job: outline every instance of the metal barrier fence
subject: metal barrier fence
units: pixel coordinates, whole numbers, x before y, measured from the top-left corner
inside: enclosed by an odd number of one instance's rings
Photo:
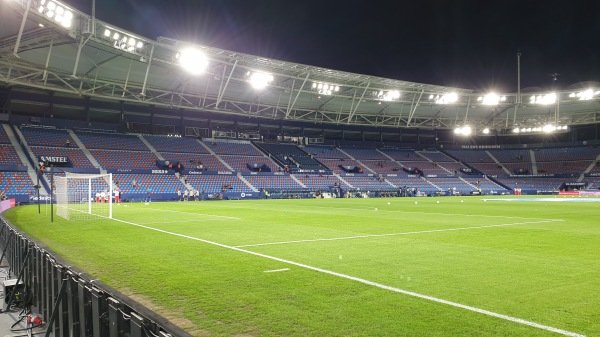
[[[15,303],[34,308],[41,316],[46,325],[46,336],[68,337],[191,337],[191,335],[150,310],[104,284],[67,265],[50,250],[35,242],[17,229],[0,215],[0,262],[4,256],[9,264],[9,276],[17,281],[14,290],[4,299],[9,307]]]

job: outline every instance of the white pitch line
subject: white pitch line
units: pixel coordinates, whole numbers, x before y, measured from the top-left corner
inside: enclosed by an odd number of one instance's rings
[[[234,246],[240,248],[272,245],[279,245],[297,243],[315,242],[324,241],[332,241],[363,238],[378,237],[382,237],[404,235],[427,233],[431,233],[453,231],[458,231],[476,229],[513,226],[527,224],[533,224],[566,221],[561,219],[555,220],[548,220],[532,222],[522,222],[518,223],[502,224],[478,226],[469,227],[453,228],[430,230],[417,231],[393,233],[361,235],[331,238],[310,239],[287,241],[264,243]]]
[[[402,289],[389,286],[379,283],[356,277],[312,266],[268,255],[223,244],[182,234],[172,232],[113,218],[112,220],[170,235],[197,241],[236,251],[268,259],[322,273],[376,287],[382,289],[430,301],[451,306],[516,323],[544,330],[571,337],[587,337],[581,334],[518,318],[454,302]]]
[[[288,271],[291,269],[289,268],[281,268],[283,269],[267,270],[263,272],[266,273],[270,273],[279,272]]]

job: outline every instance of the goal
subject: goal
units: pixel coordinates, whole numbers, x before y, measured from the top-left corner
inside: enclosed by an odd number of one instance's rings
[[[99,217],[112,218],[112,199],[113,189],[112,174],[85,174],[65,173],[65,176],[55,176],[55,193],[56,199],[57,215],[67,220],[82,220],[95,219]]]

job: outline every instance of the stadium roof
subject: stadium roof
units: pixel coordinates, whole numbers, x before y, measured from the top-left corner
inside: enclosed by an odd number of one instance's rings
[[[486,128],[508,133],[516,127],[534,128],[546,125],[578,125],[596,123],[600,120],[600,85],[587,83],[572,87],[570,91],[513,93],[478,93],[471,90],[411,82],[352,73],[254,56],[162,37],[152,40],[96,19],[63,3],[47,0],[0,0],[0,81],[8,86],[33,88],[70,95],[89,96],[99,100],[115,100],[171,108],[320,123],[389,127],[453,129],[458,126],[468,125],[477,133]],[[181,51],[190,46],[202,51],[208,57],[208,66],[203,74],[193,75],[180,65]],[[272,81],[262,90],[254,89],[248,82],[255,72],[272,76]],[[67,12],[74,14],[72,19],[62,15]],[[60,7],[61,16],[57,18],[56,7]],[[22,34],[18,35],[26,13]]]

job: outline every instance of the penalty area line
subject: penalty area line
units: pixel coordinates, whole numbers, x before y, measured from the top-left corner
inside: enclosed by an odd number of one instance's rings
[[[550,220],[514,223],[490,225],[468,227],[452,228],[430,230],[416,231],[392,233],[376,234],[372,234],[352,236],[329,238],[310,239],[264,243],[242,245],[234,246],[238,248],[276,245],[280,245],[297,243],[301,243],[325,241],[333,241],[365,238],[380,237],[384,237],[416,234],[455,231],[460,231],[476,229],[481,229],[499,227],[504,227],[528,224],[533,224],[555,222],[560,222],[565,220],[559,219],[554,220]]]
[[[353,276],[332,271],[285,259],[260,253],[199,238],[155,228],[131,222],[113,218],[111,220],[154,231],[200,242],[268,259],[329,275],[361,283],[367,285],[417,298],[426,300],[466,310],[520,324],[543,330],[552,332],[566,336],[575,337],[586,337],[585,335],[549,326],[519,318],[506,315],[475,307],[430,296],[386,285]]]

